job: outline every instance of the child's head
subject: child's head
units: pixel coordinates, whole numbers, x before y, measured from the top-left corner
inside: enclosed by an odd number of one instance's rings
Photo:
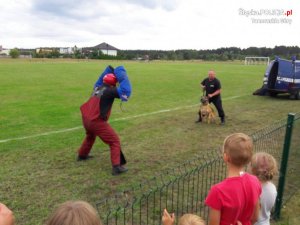
[[[67,201],[59,206],[54,212],[48,220],[46,224],[49,225],[71,225],[69,224],[76,225],[101,225],[101,221],[100,220],[95,209],[88,203],[83,201]]]
[[[242,167],[246,165],[250,162],[252,155],[253,147],[253,143],[251,138],[247,135],[243,133],[235,133],[233,134],[228,136],[224,141],[223,148],[223,152],[227,155],[228,159],[228,162],[238,167]]]
[[[262,182],[264,182],[272,180],[274,176],[278,173],[277,163],[275,159],[272,155],[269,154],[264,152],[260,152],[253,155],[251,162],[251,173],[258,177],[258,179]]]
[[[193,214],[184,214],[179,220],[178,225],[205,225],[205,224],[204,220],[200,219],[202,218],[198,216]]]

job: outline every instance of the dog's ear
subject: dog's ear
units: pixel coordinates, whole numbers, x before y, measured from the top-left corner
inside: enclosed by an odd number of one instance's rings
[[[204,104],[208,103],[209,101],[207,96],[202,96],[201,99],[201,103]]]
[[[204,104],[207,100],[207,97],[205,96],[203,96],[200,98],[200,102]]]

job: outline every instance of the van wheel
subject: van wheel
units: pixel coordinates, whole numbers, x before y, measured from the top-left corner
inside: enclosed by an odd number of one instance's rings
[[[276,97],[278,93],[272,92],[270,94],[271,97]]]

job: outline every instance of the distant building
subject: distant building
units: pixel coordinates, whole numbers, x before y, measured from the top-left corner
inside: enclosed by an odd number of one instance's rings
[[[36,48],[36,53],[38,54],[47,53],[51,53],[56,51],[60,51],[58,50],[60,49],[56,48],[42,47],[40,48]]]
[[[117,53],[118,49],[113,46],[110,45],[104,42],[94,47],[95,48],[102,51],[103,54],[114,56],[117,56]]]
[[[81,51],[81,48],[77,48],[76,44],[74,47],[63,47],[59,48],[59,53],[62,54],[74,54],[77,50]]]
[[[94,51],[101,51],[104,55],[117,56],[117,52],[119,49],[104,42],[100,44],[93,47],[90,47],[84,48],[81,50],[85,53],[88,53]]]
[[[6,49],[1,46],[0,47],[0,55],[5,56],[9,56],[10,49]]]
[[[35,49],[18,49],[20,53],[20,56],[18,57],[23,58],[32,58],[32,56],[35,51]]]
[[[75,45],[74,47],[41,47],[34,49],[18,49],[20,52],[20,57],[22,57],[43,56],[62,57],[70,57],[67,55],[71,55],[80,53],[80,54],[81,56],[90,57],[90,54],[95,55],[95,53],[99,55],[102,54],[112,56],[117,56],[118,51],[119,49],[104,42],[100,44],[93,47],[79,48]],[[5,55],[9,55],[10,49],[6,49],[1,46],[3,45],[0,45],[0,55],[5,56]],[[82,52],[83,54],[82,56],[81,54]]]
[[[59,48],[59,53],[62,54],[73,54],[74,52],[73,48],[71,47],[63,47]]]

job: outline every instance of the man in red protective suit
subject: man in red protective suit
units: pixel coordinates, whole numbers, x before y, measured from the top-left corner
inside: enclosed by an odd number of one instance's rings
[[[119,96],[116,86],[116,84],[118,81],[116,77],[113,73],[107,73],[103,78],[103,84],[95,88],[89,100],[80,107],[83,122],[86,132],[86,136],[78,152],[78,161],[86,160],[92,157],[89,154],[97,136],[104,142],[110,146],[111,163],[113,167],[112,170],[112,175],[118,175],[127,171],[128,169],[123,166],[127,162],[121,150],[120,140],[117,134],[109,124],[108,121],[111,111],[112,106],[115,98],[119,98],[122,97],[122,99],[127,98],[127,96]]]

